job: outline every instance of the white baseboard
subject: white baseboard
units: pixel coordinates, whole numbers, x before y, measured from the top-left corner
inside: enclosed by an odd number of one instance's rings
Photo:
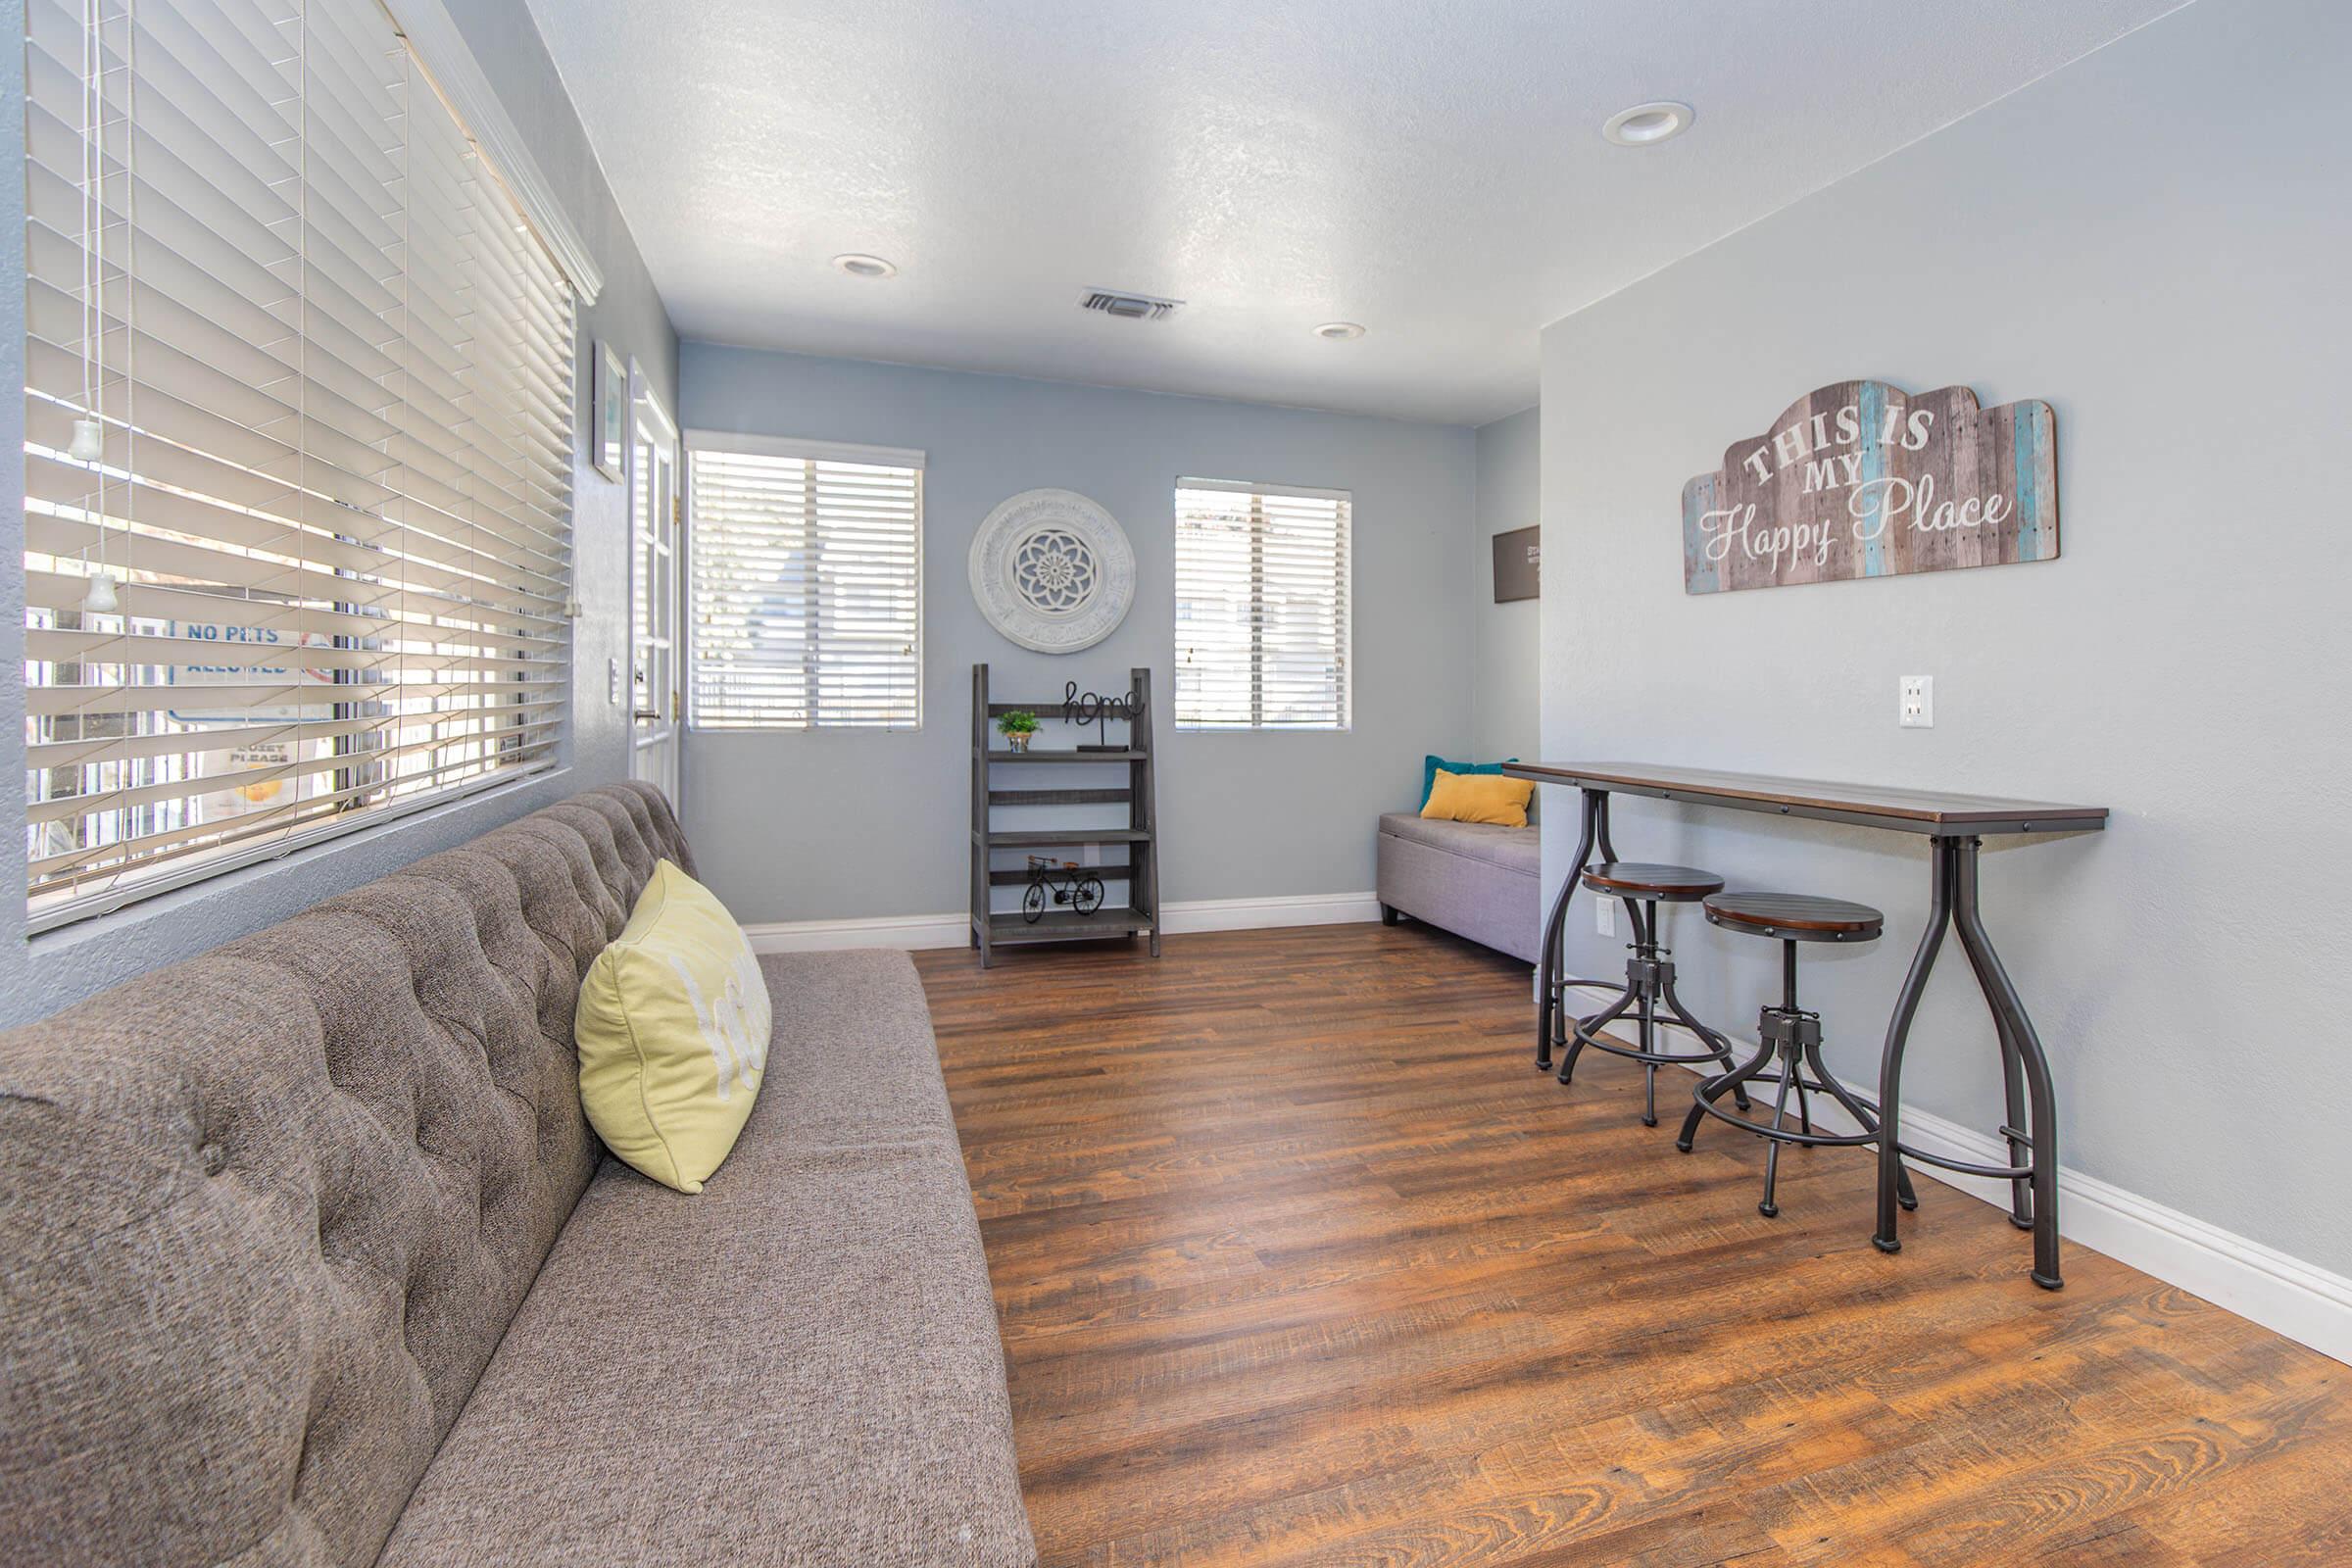
[[[2060,1231],[2063,1238],[2130,1265],[2339,1361],[2352,1362],[2352,1278],[2338,1275],[2061,1164],[2060,1173]],[[2004,1141],[1930,1113],[1905,1108],[1902,1142],[1945,1157],[1989,1164],[2007,1164],[2009,1156]],[[2006,1210],[2009,1204],[2008,1183],[1913,1164],[1913,1177],[1925,1176]],[[1815,1096],[1811,1106],[1816,1123],[1838,1134],[1861,1131],[1841,1106]],[[1613,993],[1579,987],[1598,1008]],[[1733,1035],[1734,1046],[1744,1056],[1755,1041]],[[1662,1110],[1661,1120],[1670,1126],[1679,1118]]]
[[[1163,903],[1161,910],[1162,932],[1172,934],[1368,922],[1380,919],[1380,905],[1375,892],[1250,898]]]
[[[761,923],[743,927],[756,953],[772,954],[868,948],[885,948],[914,951],[967,946],[972,929],[966,914],[955,913]]]
[[[962,912],[938,914],[762,923],[744,927],[756,953],[786,953],[880,947],[912,951],[963,947],[970,941],[970,922]],[[1375,893],[1356,893],[1170,902],[1161,906],[1161,929],[1165,935],[1377,921],[1381,910]]]

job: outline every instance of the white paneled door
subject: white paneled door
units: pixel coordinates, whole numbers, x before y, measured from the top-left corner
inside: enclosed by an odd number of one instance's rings
[[[631,481],[632,577],[631,621],[633,777],[661,788],[675,804],[679,785],[679,710],[678,616],[680,598],[680,516],[677,430],[640,376],[636,378]]]

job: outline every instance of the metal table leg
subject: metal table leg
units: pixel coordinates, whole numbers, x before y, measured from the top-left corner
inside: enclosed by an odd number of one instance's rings
[[[1601,846],[1604,858],[1614,858],[1613,850],[1608,847],[1607,793],[1583,789],[1580,793],[1581,832],[1572,866],[1551,907],[1543,940],[1536,1064],[1539,1070],[1550,1071],[1563,997],[1564,944],[1565,915],[1596,842]]]
[[[1884,1048],[1879,1096],[1879,1171],[1877,1227],[1872,1241],[1881,1251],[1893,1252],[1901,1248],[1897,1231],[1898,1192],[1902,1172],[1899,1137],[1901,1066],[1911,1024],[1951,917],[1955,861],[1951,839],[1932,839],[1932,910],[1896,1004]]]
[[[1978,866],[1981,840],[1975,837],[1934,839],[1934,892],[1930,919],[1890,1021],[1882,1069],[1879,1206],[1874,1244],[1883,1251],[1897,1251],[1896,1195],[1905,1157],[1958,1172],[2011,1183],[2012,1222],[2033,1231],[2034,1242],[2034,1282],[2049,1290],[2062,1289],[2057,1211],[2057,1149],[2054,1087],[2038,1036],[1984,929],[1980,908]],[[2005,1167],[1955,1160],[1901,1145],[1899,1129],[1899,1079],[1909,1029],[1947,924],[1955,928],[2000,1037],[2007,1121],[2002,1131],[2012,1161]],[[2030,1100],[2031,1123],[2024,1124]]]
[[[2029,1128],[2023,1056],[2008,1019],[1995,1007],[1995,1019],[2002,1058],[2005,1122],[2001,1129],[2012,1168],[2030,1170],[2032,1134]],[[2021,1230],[2033,1231],[2034,1206],[2031,1174],[2023,1174],[2011,1177],[2011,1224]],[[1976,899],[1977,857],[1971,850],[1963,859],[1956,888],[1956,905],[1974,906]],[[1996,986],[1978,948],[1968,943],[1963,930],[1963,947],[1970,959],[1981,990],[1990,1003]],[[1990,954],[1989,943],[1983,945],[1983,954]]]
[[[2058,1159],[2054,1085],[2038,1036],[1984,927],[1978,897],[1978,838],[1956,841],[1955,924],[1988,1004],[2004,1036],[2004,1073],[2022,1073],[2031,1094],[2032,1123],[2025,1141],[2031,1148],[2032,1223],[2034,1242],[2034,1282],[2051,1291],[2063,1288],[2059,1250],[2057,1191]],[[2013,1093],[2009,1126],[2003,1130],[2013,1151],[2020,1140]]]

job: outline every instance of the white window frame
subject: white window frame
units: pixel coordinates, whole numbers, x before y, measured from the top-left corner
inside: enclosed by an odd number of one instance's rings
[[[382,0],[397,29],[433,78],[434,84],[570,282],[583,312],[597,304],[605,285],[605,276],[584,235],[533,155],[530,142],[511,118],[445,0]]]
[[[1171,538],[1181,523],[1175,498],[1184,491],[1213,491],[1251,496],[1279,496],[1339,502],[1347,508],[1341,553],[1346,566],[1340,618],[1343,630],[1338,651],[1340,669],[1340,722],[1326,725],[1268,724],[1259,720],[1212,722],[1184,720],[1176,691],[1184,657],[1182,644],[1172,642],[1171,703],[1177,732],[1210,734],[1320,735],[1351,732],[1353,725],[1353,569],[1355,565],[1352,490],[1260,481],[1231,480],[1195,476],[1178,476],[1171,489]],[[1171,624],[1181,596],[1172,554],[1170,595]],[[1181,637],[1180,625],[1172,635]]]
[[[630,404],[626,485],[630,516],[627,685],[630,718],[632,777],[658,785],[674,803],[678,792],[679,738],[683,731],[683,621],[686,593],[684,578],[684,478],[686,456],[679,429],[635,357],[629,361]],[[650,491],[652,477],[643,471],[649,446],[665,454],[669,471],[667,497],[672,513],[664,518]],[[657,671],[650,689],[656,715],[649,731],[637,703],[636,676],[642,660]],[[638,509],[641,485],[655,514],[646,520],[650,537],[640,536]],[[648,574],[666,553],[666,567]],[[655,624],[640,623],[642,610]],[[645,440],[649,424],[656,439]]]
[[[686,499],[682,585],[684,600],[678,653],[685,690],[684,729],[689,733],[715,735],[914,734],[922,731],[927,708],[926,651],[927,619],[926,588],[928,478],[924,449],[759,435],[694,426],[683,431],[684,462],[680,472]],[[698,693],[697,504],[693,477],[695,455],[707,451],[816,462],[833,462],[911,468],[917,473],[913,563],[915,708],[912,723],[882,726],[825,723],[707,726],[700,720]]]

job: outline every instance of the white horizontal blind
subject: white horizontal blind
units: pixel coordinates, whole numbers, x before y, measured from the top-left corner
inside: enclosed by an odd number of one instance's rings
[[[702,729],[916,728],[920,724],[922,454],[697,434],[691,436],[689,555],[692,607],[688,722]]]
[[[1176,723],[1187,728],[1343,729],[1349,725],[1349,494],[1185,478],[1176,490]]]
[[[569,288],[374,0],[27,0],[26,623],[28,891],[36,925],[49,924],[440,797],[553,765],[567,702],[573,300]]]

